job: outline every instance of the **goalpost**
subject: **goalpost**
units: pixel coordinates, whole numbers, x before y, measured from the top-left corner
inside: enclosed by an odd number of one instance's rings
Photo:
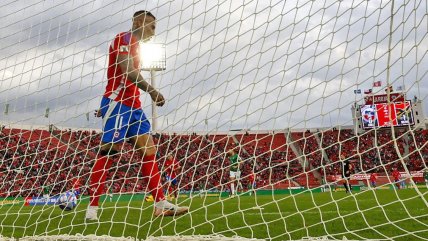
[[[367,240],[428,240],[428,122],[426,118],[428,89],[428,2],[420,0],[349,0],[192,1],[178,0],[142,1],[87,0],[79,1],[6,0],[0,3],[0,80],[0,240]],[[157,18],[156,34],[152,42],[162,49],[163,59],[154,66],[144,67],[143,76],[166,97],[166,104],[156,109],[146,92],[141,95],[144,113],[151,119],[157,150],[157,159],[165,192],[172,192],[165,176],[165,160],[169,153],[180,163],[177,179],[178,198],[169,197],[171,202],[191,207],[189,213],[178,217],[154,217],[153,200],[146,191],[147,180],[138,172],[143,158],[126,142],[108,173],[105,194],[101,197],[98,222],[85,221],[85,213],[89,200],[89,175],[99,150],[102,120],[92,115],[98,108],[107,80],[108,48],[115,35],[130,30],[133,12],[149,9]],[[79,189],[78,205],[70,212],[58,208],[58,194]],[[227,153],[233,149],[239,157],[239,170],[235,179],[230,179],[232,163]],[[341,176],[346,160],[350,163],[350,179]],[[237,195],[229,195],[233,187],[238,188]]]

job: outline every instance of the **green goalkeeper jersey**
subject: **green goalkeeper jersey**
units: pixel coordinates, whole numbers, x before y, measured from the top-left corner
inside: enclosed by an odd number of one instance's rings
[[[51,187],[49,186],[44,186],[43,189],[43,194],[48,195],[49,195],[51,191]]]
[[[230,165],[230,171],[234,171],[234,172],[238,171],[239,167],[239,158],[238,154],[236,154],[230,157],[229,158],[231,167]]]

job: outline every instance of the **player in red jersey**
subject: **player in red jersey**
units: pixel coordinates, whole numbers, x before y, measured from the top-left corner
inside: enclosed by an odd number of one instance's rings
[[[168,184],[168,195],[173,198],[177,198],[178,193],[177,190],[177,178],[176,180],[177,175],[176,174],[180,167],[178,161],[174,158],[172,154],[168,154],[166,160],[164,164],[164,171],[166,180]]]
[[[163,106],[165,102],[163,95],[157,90],[145,81],[140,72],[140,43],[148,41],[154,36],[156,25],[156,17],[151,13],[145,10],[134,13],[131,30],[117,34],[109,47],[109,63],[107,72],[108,82],[101,103],[100,109],[96,112],[96,116],[103,118],[103,133],[99,152],[90,176],[90,202],[86,214],[86,220],[98,220],[97,213],[100,195],[104,194],[104,189],[107,173],[112,164],[112,157],[120,155],[121,145],[127,137],[133,143],[134,148],[143,156],[141,171],[143,177],[149,177],[148,190],[153,196],[155,200],[155,216],[163,215],[168,216],[184,214],[188,211],[188,207],[179,207],[166,201],[163,192],[160,181],[160,174],[156,160],[156,148],[150,132],[150,124],[141,108],[140,95],[140,89],[148,93],[154,103],[158,106]]]
[[[254,171],[250,171],[252,172],[249,175],[249,181],[248,185],[249,195],[252,195],[253,192],[255,196],[256,194],[256,173],[255,175]]]
[[[397,189],[400,189],[401,185],[400,181],[401,177],[401,173],[398,170],[398,168],[394,168],[392,172],[392,177],[393,175],[395,186],[396,184]]]
[[[371,173],[370,178],[371,187],[374,188],[376,188],[377,174],[378,173],[375,172]]]

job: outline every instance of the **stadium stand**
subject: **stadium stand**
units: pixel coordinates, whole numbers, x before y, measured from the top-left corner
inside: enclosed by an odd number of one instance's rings
[[[167,153],[173,154],[180,163],[179,188],[185,191],[207,189],[226,190],[228,181],[227,169],[229,162],[224,153],[229,149],[236,148],[244,162],[241,167],[241,181],[244,187],[247,187],[249,174],[254,170],[257,175],[257,187],[264,189],[283,189],[291,187],[319,187],[323,180],[333,183],[341,172],[341,166],[338,157],[340,153],[353,160],[355,174],[376,172],[380,175],[379,182],[386,183],[390,181],[389,175],[394,167],[404,171],[400,156],[409,171],[419,171],[426,167],[428,155],[428,130],[415,130],[412,136],[399,131],[395,133],[396,143],[390,131],[367,132],[355,135],[351,129],[312,131],[286,133],[278,132],[238,133],[234,135],[220,134],[216,135],[180,134],[155,134],[154,139],[158,147],[158,159],[161,170]],[[52,195],[72,188],[74,179],[83,180],[82,187],[86,184],[101,137],[99,132],[84,130],[61,130],[56,128],[50,131],[44,130],[29,130],[14,128],[2,128],[0,135],[0,178],[7,181],[0,188],[0,196],[38,196],[43,194],[43,187],[49,186]],[[108,184],[113,193],[124,193],[141,192],[145,190],[145,181],[140,177],[139,162],[141,158],[133,149],[129,143],[124,143],[121,155],[115,158],[116,165],[109,171]],[[87,194],[87,190],[83,189],[83,194]],[[353,184],[359,184],[355,180]]]

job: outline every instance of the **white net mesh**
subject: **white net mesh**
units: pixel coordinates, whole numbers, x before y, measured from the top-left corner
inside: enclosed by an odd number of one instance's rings
[[[426,1],[307,0],[295,1],[115,1],[111,0],[59,1],[20,1],[6,0],[1,2],[0,73],[0,234],[4,240],[125,240],[129,239],[224,240],[248,239],[275,240],[428,240],[427,164],[428,152],[428,133],[425,115],[427,95],[428,5]],[[92,115],[97,110],[107,82],[108,48],[116,34],[130,30],[133,13],[143,9],[151,11],[157,18],[155,42],[166,47],[166,69],[151,75],[147,70],[141,74],[167,98],[166,105],[151,112],[151,99],[147,93],[141,94],[142,108],[151,120],[164,191],[172,203],[191,207],[188,214],[175,217],[154,217],[153,199],[147,191],[147,180],[141,173],[142,156],[126,141],[109,170],[96,221],[85,221],[85,215],[89,200],[89,179],[100,148],[102,120]],[[68,206],[72,211],[64,211],[58,207],[59,195],[79,189],[77,206]],[[178,161],[177,185],[168,183],[166,161],[168,154]],[[234,149],[241,162],[236,174],[227,151]],[[350,179],[342,178],[344,160],[350,160]]]

